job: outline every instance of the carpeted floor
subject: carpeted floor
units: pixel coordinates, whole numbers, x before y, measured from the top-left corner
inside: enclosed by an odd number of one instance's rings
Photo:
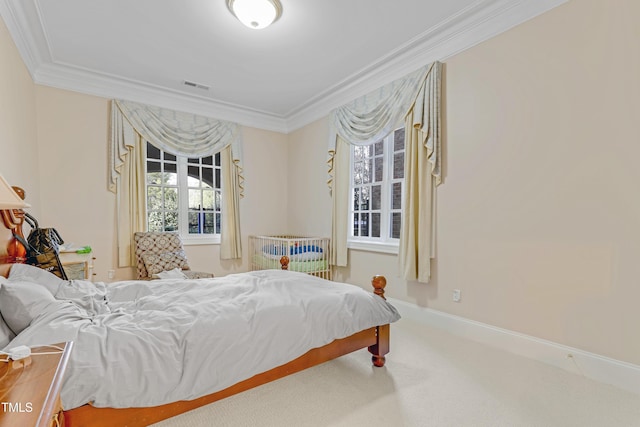
[[[363,350],[154,425],[158,427],[237,427],[252,426],[279,427],[319,426],[363,427],[368,426],[546,427],[640,427],[640,396],[525,358],[498,350],[402,319],[392,326],[391,352],[384,368],[372,368],[369,353]]]

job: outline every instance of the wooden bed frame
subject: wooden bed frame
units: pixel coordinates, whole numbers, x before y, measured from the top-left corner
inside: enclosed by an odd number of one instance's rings
[[[384,367],[385,356],[389,351],[390,328],[388,324],[364,330],[342,339],[338,339],[322,347],[316,348],[290,362],[260,374],[217,392],[189,401],[180,401],[153,407],[131,408],[97,408],[89,404],[64,412],[64,421],[61,425],[68,427],[114,427],[118,426],[143,427],[186,412],[233,395],[339,357],[360,349],[367,348],[372,355],[373,366]],[[12,240],[11,233],[3,227],[0,231],[0,275],[7,276],[13,259],[7,256],[6,248]],[[374,293],[384,298],[384,290],[387,280],[382,276],[373,276],[372,283]],[[289,260],[285,255],[281,260],[282,269],[287,271]]]

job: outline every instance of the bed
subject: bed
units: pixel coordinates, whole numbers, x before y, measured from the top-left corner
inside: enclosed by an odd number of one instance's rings
[[[16,264],[9,270],[8,265],[0,266],[0,272],[7,276],[0,288],[0,310],[11,300],[11,293],[35,292],[49,302],[37,305],[29,323],[4,348],[20,345],[39,345],[73,340],[74,346],[61,393],[66,426],[145,426],[363,348],[369,348],[374,366],[383,366],[389,349],[389,324],[399,318],[397,311],[384,300],[385,279],[379,275],[373,278],[374,294],[355,286],[335,283],[303,273],[279,270],[256,271],[217,278],[190,280],[127,281],[107,285],[85,281],[62,281],[38,268]],[[288,267],[288,259],[284,255],[281,266]],[[315,326],[306,330],[307,323]]]
[[[260,235],[249,236],[250,270],[281,269],[280,261],[283,255],[289,259],[288,270],[301,272],[327,279],[332,281],[332,269],[330,263],[330,238],[316,237],[310,237],[291,235],[276,235],[272,236]]]

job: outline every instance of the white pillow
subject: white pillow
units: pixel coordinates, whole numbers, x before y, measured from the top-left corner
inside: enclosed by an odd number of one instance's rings
[[[8,326],[2,317],[1,315],[0,318],[0,348],[2,348],[6,347],[13,338],[15,338],[15,334],[13,332]]]
[[[26,329],[34,318],[46,311],[47,307],[56,302],[55,296],[44,287],[37,284],[26,282],[11,282],[3,284],[0,288],[0,311],[4,319],[9,327],[16,335]]]
[[[189,277],[188,276],[184,274],[180,268],[174,268],[174,269],[167,271],[163,271],[156,274],[153,274],[152,278],[165,279],[186,279]]]
[[[10,282],[28,282],[38,284],[44,286],[53,296],[57,293],[60,286],[65,281],[53,274],[45,270],[38,267],[26,264],[14,264],[11,268],[8,278]]]
[[[4,348],[16,335],[11,330],[6,323],[4,319],[0,313],[0,348]],[[4,284],[9,282],[6,278],[0,275],[0,288]]]

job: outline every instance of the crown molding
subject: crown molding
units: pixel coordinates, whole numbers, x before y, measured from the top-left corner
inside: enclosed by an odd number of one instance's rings
[[[320,94],[286,115],[288,131],[291,132],[325,116],[332,110],[374,90],[423,66],[435,61],[445,62],[449,58],[570,0],[491,0],[479,1],[455,15],[435,28],[428,30],[394,51]]]
[[[450,57],[564,3],[569,0],[480,0],[436,27],[432,28],[385,56],[344,80],[322,92],[283,116],[185,93],[140,82],[76,67],[53,61],[41,21],[36,0],[0,0],[0,12],[21,56],[35,83],[97,96],[131,100],[236,122],[242,125],[284,133],[289,133],[325,116],[333,109],[411,72],[424,65],[437,60],[443,62]]]
[[[27,1],[15,3],[10,0],[0,0],[0,13],[26,66],[32,77],[41,64],[51,61],[50,50],[43,31],[39,12],[33,2]],[[25,28],[34,28],[30,31],[26,31]]]
[[[107,98],[123,99],[175,110],[182,111],[234,122],[247,126],[283,133],[287,133],[286,121],[283,117],[237,105],[220,102],[206,98],[158,87],[144,82],[124,79],[116,76],[102,74],[72,66],[51,63],[41,65],[33,77],[35,83]]]

